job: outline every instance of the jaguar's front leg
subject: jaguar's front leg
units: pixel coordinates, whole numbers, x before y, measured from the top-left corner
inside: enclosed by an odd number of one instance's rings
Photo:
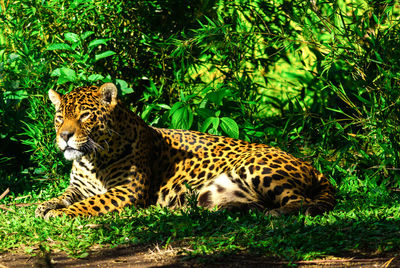
[[[54,198],[44,202],[37,207],[35,211],[35,216],[38,217],[43,218],[47,218],[47,216],[46,216],[50,211],[54,211],[59,210],[66,208],[72,204],[81,201],[83,198],[75,188],[70,186],[66,190],[61,196]]]
[[[123,208],[129,205],[145,205],[145,191],[143,187],[133,188],[128,185],[122,185],[109,189],[105,194],[98,194],[91,197],[75,203],[67,207],[56,209],[49,210],[45,215],[44,218],[47,219],[51,217],[64,216],[62,215],[75,216],[93,216],[100,215],[111,212],[116,211],[120,212]]]

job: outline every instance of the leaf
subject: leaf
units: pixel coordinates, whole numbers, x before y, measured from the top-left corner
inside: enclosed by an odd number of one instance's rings
[[[156,106],[162,108],[163,109],[170,110],[171,108],[169,105],[165,104],[156,104]]]
[[[128,87],[128,83],[124,80],[120,79],[116,79],[116,84],[118,84],[121,88],[125,88]]]
[[[175,112],[177,110],[183,106],[183,103],[181,102],[176,102],[172,107],[169,113],[170,116],[172,116]]]
[[[62,76],[70,80],[70,81],[74,81],[76,78],[76,72],[72,69],[64,67],[62,69],[61,67],[60,73],[61,71],[61,76]]]
[[[128,83],[125,81],[121,79],[116,79],[116,83],[119,84],[121,91],[122,95],[124,95],[129,94],[133,92],[133,89],[128,87]]]
[[[70,42],[72,43],[76,43],[80,41],[79,36],[77,34],[73,33],[72,33],[68,32],[70,33],[65,33],[64,36],[65,40]]]
[[[357,94],[353,94],[354,96],[355,97],[363,103],[370,106],[371,105],[371,101],[368,100],[362,97]]]
[[[58,69],[53,70],[50,75],[51,77],[60,76],[61,74],[60,68],[56,68]]]
[[[172,125],[174,128],[183,129],[189,129],[191,126],[193,122],[193,114],[189,107],[185,106],[184,106],[174,111],[176,112],[174,112],[172,115]]]
[[[52,43],[54,44],[50,44],[46,49],[47,50],[71,50],[71,46],[67,45],[69,44],[61,43]]]
[[[237,123],[232,119],[228,117],[222,117],[221,120],[221,129],[229,136],[233,138],[238,138],[239,136],[239,129]]]
[[[214,116],[214,111],[211,110],[207,108],[197,108],[196,110],[197,114],[203,118],[208,118]]]
[[[222,102],[223,98],[229,95],[229,91],[225,90],[219,90],[215,92],[211,92],[209,93],[204,97],[206,98],[213,103],[217,105],[222,105]]]
[[[181,92],[182,93],[181,96],[181,100],[185,102],[187,102],[191,99],[198,96],[198,94],[195,94],[185,95]]]
[[[105,77],[99,74],[93,74],[88,77],[88,81],[92,82],[96,81],[101,80]]]
[[[201,131],[199,132],[206,132],[209,128],[211,124],[213,125],[213,129],[217,129],[219,125],[220,121],[221,120],[217,117],[208,117],[204,122],[199,130]]]
[[[88,252],[84,252],[82,253],[78,256],[76,257],[78,258],[82,258],[80,259],[85,258],[90,255],[89,254]]]
[[[57,84],[59,85],[63,84],[67,82],[74,82],[77,80],[77,76],[75,71],[69,68],[63,67],[59,69],[59,79],[57,80]]]
[[[113,55],[116,54],[115,52],[111,51],[108,51],[95,55],[95,61],[98,61],[99,60]]]
[[[80,70],[77,76],[77,79],[74,80],[76,80],[89,81],[88,77],[85,71],[84,70]]]
[[[157,97],[159,96],[159,92],[156,86],[152,80],[151,79],[149,80],[150,84],[148,87],[146,87],[147,92],[152,96]]]
[[[94,39],[96,40],[92,40],[89,44],[88,47],[90,48],[95,47],[101,45],[106,45],[108,40],[106,39]]]
[[[146,105],[143,110],[141,114],[140,115],[141,118],[147,121],[147,120],[149,116],[151,111],[153,110],[154,106],[152,105]]]
[[[81,35],[81,39],[84,40],[86,39],[93,34],[95,33],[92,31],[87,31]]]
[[[28,98],[29,96],[28,92],[26,90],[20,89],[21,90],[11,91],[13,92],[9,91],[4,93],[4,98],[12,98],[14,100],[20,100]]]
[[[125,88],[121,88],[122,95],[124,95],[129,94],[134,92],[135,91],[131,88],[127,88],[129,87]]]

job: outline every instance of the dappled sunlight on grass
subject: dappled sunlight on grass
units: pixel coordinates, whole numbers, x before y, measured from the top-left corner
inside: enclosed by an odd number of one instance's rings
[[[400,238],[398,228],[400,221],[399,205],[397,199],[389,195],[378,204],[369,205],[368,200],[356,199],[352,202],[339,202],[334,211],[322,216],[311,217],[302,215],[275,218],[267,216],[260,212],[234,213],[223,211],[209,211],[199,208],[171,211],[167,209],[152,207],[145,209],[127,209],[121,214],[111,214],[96,218],[58,218],[47,221],[33,217],[34,207],[15,208],[0,215],[0,249],[5,250],[12,250],[22,247],[28,252],[37,251],[39,247],[48,250],[61,250],[74,257],[85,256],[90,249],[97,245],[106,247],[119,245],[158,244],[163,247],[182,248],[182,254],[193,257],[211,254],[216,256],[242,253],[259,254],[278,257],[290,261],[323,258],[327,256],[342,256],[348,254],[367,254],[371,256],[400,249]]]

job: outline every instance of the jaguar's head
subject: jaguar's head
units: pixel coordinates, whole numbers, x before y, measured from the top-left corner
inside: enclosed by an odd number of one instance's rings
[[[80,87],[64,95],[57,92],[51,89],[49,91],[49,97],[56,109],[55,117],[56,141],[59,148],[63,153],[66,160],[76,160],[81,158],[82,156],[90,154],[103,149],[103,144],[110,134],[108,126],[111,119],[111,114],[117,104],[117,89],[115,85],[111,83],[107,83],[99,87]]]

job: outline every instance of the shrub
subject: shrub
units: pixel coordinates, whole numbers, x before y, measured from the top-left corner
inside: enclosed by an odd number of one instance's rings
[[[112,81],[118,84],[125,102],[150,124],[156,126],[192,129],[275,145],[300,157],[309,156],[317,167],[331,176],[344,191],[364,191],[361,186],[370,185],[369,189],[379,184],[392,187],[399,186],[399,81],[399,10],[394,1],[368,2],[346,0],[326,2],[308,1],[179,1],[67,1],[63,0],[43,1],[30,1],[22,0],[1,4],[0,31],[0,82],[1,162],[7,164],[2,172],[21,171],[40,177],[51,178],[57,173],[65,173],[68,167],[56,151],[53,142],[52,116],[54,112],[45,95],[50,88],[65,92],[77,86]]]
[[[200,28],[191,31],[182,39],[176,41],[177,47],[172,55],[178,59],[175,64],[179,87],[189,92],[189,96],[195,95],[186,105],[192,107],[197,128],[220,134],[217,118],[222,115],[235,120],[240,130],[240,138],[256,140],[265,134],[268,141],[297,154],[299,149],[313,155],[316,166],[323,167],[339,182],[346,177],[355,177],[360,184],[399,186],[399,126],[399,84],[397,79],[399,72],[399,19],[399,10],[393,2],[374,2],[336,1],[323,3],[294,1],[290,2],[240,1],[220,1],[218,8],[218,16],[200,23]]]

